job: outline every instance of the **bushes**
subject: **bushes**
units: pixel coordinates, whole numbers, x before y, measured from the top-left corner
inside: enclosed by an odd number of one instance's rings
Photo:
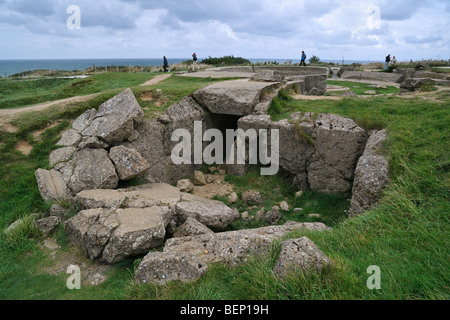
[[[202,63],[212,65],[226,66],[241,65],[249,65],[252,63],[248,60],[240,57],[235,57],[232,55],[228,56],[224,56],[220,58],[213,58],[209,56],[209,58],[205,59],[202,60]]]

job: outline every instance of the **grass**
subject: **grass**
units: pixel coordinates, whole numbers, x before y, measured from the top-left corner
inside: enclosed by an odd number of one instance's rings
[[[114,266],[108,274],[108,280],[97,287],[83,286],[81,290],[70,291],[65,287],[68,274],[51,275],[43,270],[52,262],[48,252],[41,248],[42,239],[29,224],[21,229],[18,236],[6,236],[3,231],[15,220],[23,217],[28,223],[32,213],[49,213],[49,206],[41,200],[34,175],[36,168],[48,168],[48,156],[62,132],[70,127],[70,121],[89,108],[96,107],[115,93],[113,89],[90,100],[64,109],[56,107],[34,114],[23,114],[13,123],[20,128],[16,133],[0,132],[0,249],[0,299],[199,299],[203,300],[270,299],[450,299],[449,247],[450,177],[449,145],[450,95],[448,91],[433,93],[440,101],[381,96],[368,99],[354,98],[340,100],[302,100],[282,99],[278,113],[271,114],[274,120],[287,118],[291,112],[334,113],[355,119],[366,128],[387,128],[389,137],[386,149],[390,160],[390,183],[378,205],[368,212],[349,220],[345,220],[349,194],[326,195],[305,191],[301,197],[295,197],[295,190],[278,177],[261,177],[256,166],[244,177],[227,176],[226,181],[232,183],[239,194],[251,188],[260,191],[264,199],[262,206],[267,210],[274,204],[287,200],[292,210],[283,213],[282,222],[289,220],[306,221],[322,221],[333,227],[333,232],[304,231],[293,233],[289,237],[308,236],[335,264],[320,274],[301,275],[284,280],[277,279],[272,271],[280,250],[280,243],[276,243],[269,254],[252,258],[244,265],[232,268],[220,264],[210,265],[207,274],[197,282],[183,285],[175,282],[166,286],[138,285],[132,280],[139,258],[129,259]],[[132,88],[139,100],[140,92],[162,90],[160,99],[169,102],[179,100],[187,93],[211,82],[213,80],[190,80],[172,77],[156,86]],[[367,267],[378,264],[382,273],[381,290],[367,290]],[[75,250],[65,236],[63,228],[59,227],[52,235],[61,247],[57,255]],[[14,149],[17,142],[26,139],[35,149],[26,157]],[[263,226],[253,221],[232,224],[232,229]],[[46,128],[39,140],[33,137],[32,131]],[[250,209],[239,201],[235,206],[241,211]],[[321,219],[308,219],[310,213],[321,213]],[[154,106],[151,100],[146,102],[150,112]],[[297,214],[292,211],[297,206],[304,210]],[[48,124],[55,122],[56,126],[48,128]]]
[[[358,95],[372,95],[364,92],[371,90],[375,90],[377,95],[382,94],[388,94],[399,93],[399,89],[393,86],[387,86],[387,88],[382,88],[370,87],[371,84],[347,81],[341,81],[329,80],[328,79],[327,84],[332,85],[341,86],[349,88],[350,90],[351,91]],[[327,93],[327,95],[340,95],[343,91],[341,92],[335,92]]]
[[[104,91],[137,86],[147,81],[157,74],[148,73],[105,73],[101,74],[95,74],[83,79],[44,78],[31,80],[4,80],[0,81],[0,108],[15,108],[77,96],[102,92]]]

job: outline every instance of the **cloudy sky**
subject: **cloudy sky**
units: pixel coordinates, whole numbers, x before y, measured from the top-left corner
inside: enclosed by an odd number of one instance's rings
[[[450,59],[450,0],[380,0],[358,1],[304,0],[148,0],[0,0],[0,59],[52,59],[75,58],[158,58],[164,55],[175,58],[189,58],[194,51],[200,57],[231,55],[252,58],[299,59],[301,50],[305,50],[309,56],[315,55],[323,59],[372,60],[383,60],[388,53],[395,55],[400,62],[423,58]],[[80,29],[69,29],[67,24],[74,25],[77,21],[73,11],[67,12],[71,4],[80,7]]]

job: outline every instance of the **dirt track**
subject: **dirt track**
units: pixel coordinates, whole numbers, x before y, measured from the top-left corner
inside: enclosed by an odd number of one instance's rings
[[[78,96],[47,102],[34,105],[26,107],[13,109],[0,109],[0,127],[1,127],[11,122],[12,118],[19,113],[36,111],[40,111],[56,105],[60,105],[62,106],[68,104],[68,103],[81,102],[92,99],[101,93],[96,93],[84,96]],[[145,86],[154,85],[172,76],[172,74],[165,74],[163,75],[159,75],[148,81],[140,85]]]

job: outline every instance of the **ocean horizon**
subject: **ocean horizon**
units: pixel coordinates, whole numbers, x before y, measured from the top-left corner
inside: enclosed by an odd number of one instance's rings
[[[0,77],[6,77],[23,72],[43,69],[44,70],[82,71],[93,66],[99,67],[114,66],[129,66],[134,67],[139,66],[143,67],[156,66],[162,66],[163,62],[162,58],[121,58],[117,59],[26,59],[0,59]],[[294,59],[288,58],[284,59],[264,58],[252,59],[247,59],[253,63],[275,61],[281,64],[286,62],[292,60],[292,64],[299,64],[301,59]],[[177,64],[190,59],[191,58],[168,58],[169,64]],[[344,60],[345,64],[379,62],[381,61],[352,60]],[[327,60],[325,59],[320,61],[329,63],[330,62],[342,64],[342,60]],[[199,58],[200,61],[205,58]]]

